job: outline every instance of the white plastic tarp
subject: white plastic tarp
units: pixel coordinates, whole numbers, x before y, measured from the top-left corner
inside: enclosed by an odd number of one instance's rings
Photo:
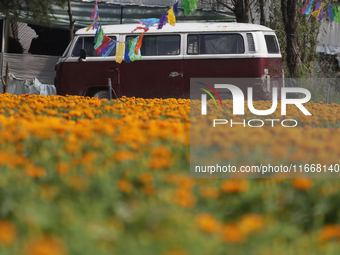
[[[8,93],[18,95],[25,94],[46,95],[44,96],[56,94],[56,89],[54,85],[50,85],[42,84],[37,78],[27,79],[22,79],[16,78],[13,74],[9,74],[9,78]],[[1,78],[0,81],[0,93],[3,93],[3,83]]]
[[[29,79],[35,76],[41,83],[46,84],[53,84],[54,82],[55,72],[54,67],[57,62],[59,57],[55,56],[37,55],[27,54],[3,53],[2,77],[5,75],[7,61],[9,64],[9,72],[13,74],[15,77],[19,77],[23,79]]]
[[[335,55],[340,54],[340,24],[337,22],[322,21],[320,32],[318,36],[318,42],[316,52],[321,52],[326,54]]]

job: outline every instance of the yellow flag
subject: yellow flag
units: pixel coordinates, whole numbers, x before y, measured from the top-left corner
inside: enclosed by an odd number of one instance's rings
[[[118,50],[116,56],[116,62],[120,64],[123,60],[124,52],[125,43],[124,42],[120,42],[118,48]]]
[[[325,5],[327,4],[325,3],[319,3],[319,1],[316,5],[316,10],[311,13],[315,18],[323,18],[323,11],[322,13],[322,17],[319,17],[320,13]],[[318,7],[320,8],[317,8]]]
[[[88,31],[89,31],[100,18],[99,19],[99,15],[98,18],[85,30]]]
[[[168,16],[167,14],[168,22],[171,26],[175,26],[176,20],[176,18],[173,11],[173,8],[172,8],[168,10]]]

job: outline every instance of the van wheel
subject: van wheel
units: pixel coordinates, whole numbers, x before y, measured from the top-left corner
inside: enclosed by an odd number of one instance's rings
[[[109,99],[109,94],[107,90],[104,90],[96,92],[93,96],[94,98],[103,99]]]

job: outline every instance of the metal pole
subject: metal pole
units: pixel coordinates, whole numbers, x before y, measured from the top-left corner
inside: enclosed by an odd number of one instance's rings
[[[112,100],[112,87],[111,78],[108,78],[108,86],[109,100]]]
[[[6,69],[5,83],[3,89],[3,93],[7,93],[8,92],[9,82],[9,62],[7,62]]]
[[[4,76],[3,75],[3,54],[5,53],[1,52],[0,53],[0,77]]]
[[[5,42],[6,30],[5,32],[6,28],[6,19],[3,19],[2,33],[1,37],[2,36],[1,40],[2,40],[1,46],[2,44],[1,51],[3,54],[5,51]]]
[[[121,13],[120,20],[120,24],[123,24],[123,5],[121,5]]]
[[[4,76],[3,75],[3,63],[5,48],[5,38],[6,32],[5,34],[6,24],[6,19],[3,19],[2,23],[2,27],[1,42],[1,50],[0,55],[1,53],[0,60],[0,77]]]

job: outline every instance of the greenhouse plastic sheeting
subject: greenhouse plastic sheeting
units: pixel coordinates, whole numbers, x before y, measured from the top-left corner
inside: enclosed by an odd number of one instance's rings
[[[120,24],[121,17],[124,24],[138,24],[139,19],[155,18],[159,18],[169,10],[169,6],[171,6],[177,1],[165,0],[140,0],[136,1],[132,0],[124,0],[116,2],[115,0],[100,0],[98,2],[101,24],[104,25]],[[236,22],[235,14],[228,10],[221,12],[216,12],[202,8],[200,2],[205,2],[200,0],[197,4],[198,9],[187,16],[184,15],[184,11],[180,8],[178,17],[176,17],[176,22]],[[73,17],[75,21],[75,30],[89,26],[93,22],[90,18],[92,12],[95,5],[95,0],[88,0],[80,1],[72,0],[71,2]],[[54,14],[51,18],[51,26],[69,30],[69,16],[67,10],[67,4],[64,8],[57,6],[53,6],[53,10]],[[37,21],[31,18],[26,19],[23,14],[24,23],[40,25]],[[13,19],[16,17],[12,17],[9,13],[9,19]],[[0,14],[0,19],[4,19],[4,16]],[[182,5],[180,1],[179,7]]]
[[[8,93],[18,95],[25,94],[46,95],[44,96],[51,95],[55,95],[56,93],[56,89],[54,85],[50,85],[42,84],[37,78],[27,79],[22,79],[16,78],[13,74],[9,74],[9,80]],[[0,93],[3,93],[3,83],[1,78],[0,81]]]

